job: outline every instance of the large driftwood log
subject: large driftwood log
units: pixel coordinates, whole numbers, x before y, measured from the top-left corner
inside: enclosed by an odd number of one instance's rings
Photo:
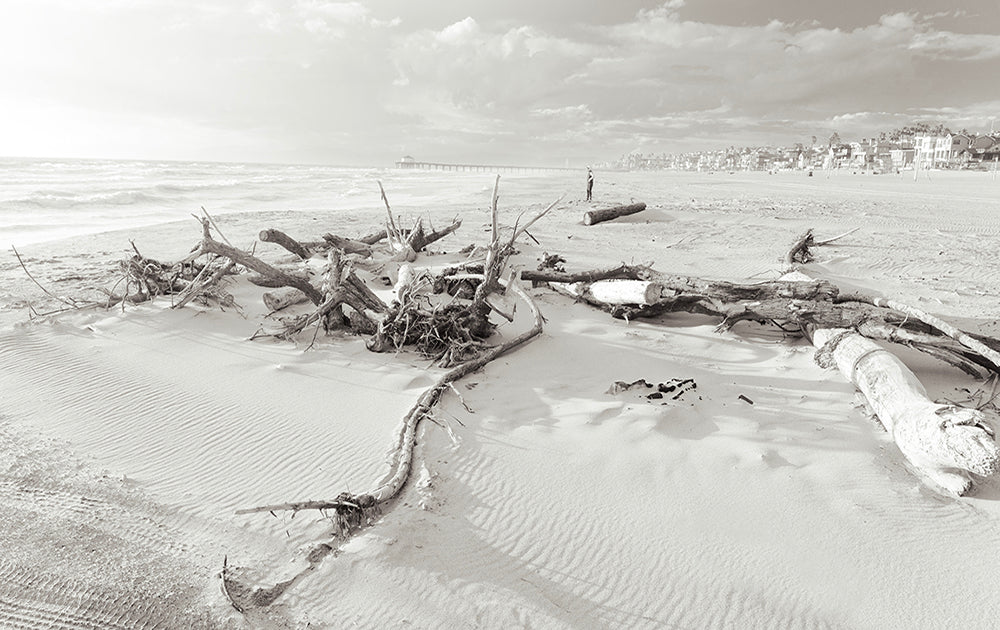
[[[812,335],[812,343],[837,366],[842,374],[862,392],[876,415],[906,458],[920,474],[945,491],[958,495],[966,494],[973,485],[973,475],[986,476],[995,473],[1000,465],[1000,451],[995,441],[996,416],[976,410],[931,401],[919,380],[898,358],[877,344],[848,329],[816,329]]]
[[[611,305],[649,305],[657,303],[660,299],[663,288],[659,283],[642,280],[602,280],[589,283],[580,283],[569,285],[569,292],[588,301]]]
[[[937,488],[959,495],[969,490],[975,475],[991,475],[1000,467],[1000,450],[994,440],[992,414],[931,402],[917,379],[896,357],[865,337],[890,341],[920,350],[976,376],[982,372],[1000,374],[993,358],[997,341],[969,335],[930,315],[894,301],[854,295],[842,295],[833,284],[793,273],[777,281],[754,284],[738,284],[658,274],[642,267],[620,267],[609,271],[618,276],[654,278],[663,286],[660,299],[651,305],[617,305],[600,301],[592,293],[581,295],[584,300],[610,312],[613,316],[631,318],[683,310],[723,318],[719,329],[727,329],[737,322],[746,320],[776,324],[786,331],[806,334],[841,371],[867,396],[875,412],[914,467]],[[577,278],[581,275],[555,272],[523,272],[521,276],[553,282]]]
[[[584,214],[583,221],[584,225],[592,225],[614,219],[623,216],[634,214],[645,210],[646,204],[643,202],[617,206],[610,208],[589,211]]]
[[[636,280],[641,278],[641,273],[634,267],[623,264],[617,267],[603,270],[595,270],[570,273],[551,270],[521,270],[520,279],[534,283],[549,282],[562,283],[566,284],[580,282],[595,282],[599,280],[616,279],[627,279]]]

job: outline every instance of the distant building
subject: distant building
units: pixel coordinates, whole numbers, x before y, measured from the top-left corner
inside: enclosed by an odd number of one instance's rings
[[[915,149],[911,146],[905,146],[897,145],[890,149],[889,153],[892,167],[896,169],[905,168],[912,166],[914,162]]]

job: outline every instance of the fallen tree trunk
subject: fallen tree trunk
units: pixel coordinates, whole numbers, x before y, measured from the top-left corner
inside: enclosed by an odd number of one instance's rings
[[[919,381],[896,357],[865,337],[890,341],[920,350],[978,377],[980,369],[1000,376],[1000,370],[993,360],[995,340],[974,337],[930,315],[890,300],[853,295],[842,296],[836,286],[795,273],[776,281],[748,285],[664,275],[642,267],[621,267],[611,270],[615,275],[654,278],[663,286],[660,299],[649,305],[622,305],[600,300],[592,293],[580,295],[586,301],[622,318],[653,316],[668,312],[683,311],[722,317],[721,331],[743,320],[774,324],[789,332],[805,334],[820,349],[819,357],[830,356],[828,364],[840,367],[843,374],[861,390],[908,460],[932,485],[951,494],[963,494],[969,490],[976,475],[993,475],[1000,466],[1000,449],[995,442],[992,424],[998,420],[994,414],[931,402]],[[557,272],[523,272],[522,277],[543,278],[552,283],[581,276]]]
[[[994,439],[995,414],[931,401],[916,376],[893,354],[852,330],[823,328],[812,331],[812,343],[819,349],[818,360],[836,365],[842,374],[860,390],[878,418],[906,458],[918,472],[940,488],[955,495],[963,495],[971,489],[974,475],[987,476],[996,472],[1000,466],[1000,452]]]
[[[611,269],[586,271],[572,273],[549,270],[521,270],[520,279],[534,283],[547,282],[568,283],[585,282],[595,282],[599,280],[616,279],[629,279],[636,280],[641,278],[641,272],[636,268],[623,264]]]
[[[645,210],[646,204],[643,202],[633,204],[616,206],[611,208],[588,211],[584,214],[583,223],[588,226],[607,221],[623,216],[634,214]]]
[[[663,287],[658,283],[641,280],[623,280],[603,280],[590,283],[578,283],[570,286],[570,291],[588,301],[595,301],[599,303],[613,305],[649,305],[657,303],[660,299]]]

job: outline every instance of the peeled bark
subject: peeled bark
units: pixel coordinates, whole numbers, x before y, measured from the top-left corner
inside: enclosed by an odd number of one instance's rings
[[[816,329],[811,336],[813,344],[838,367],[842,374],[862,392],[874,412],[903,454],[918,472],[940,488],[955,495],[963,495],[972,487],[974,475],[987,476],[996,472],[1000,466],[1000,451],[995,441],[996,416],[978,410],[932,402],[916,376],[895,356],[880,346],[850,329]]]
[[[590,283],[579,283],[571,286],[570,291],[575,294],[580,296],[587,300],[612,305],[649,305],[654,304],[660,300],[663,287],[658,283],[640,280],[603,280]]]

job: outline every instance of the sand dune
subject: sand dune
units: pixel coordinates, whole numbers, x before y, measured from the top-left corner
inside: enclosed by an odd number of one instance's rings
[[[336,336],[298,343],[247,341],[262,314],[257,287],[238,283],[232,288],[244,312],[149,306],[121,311],[74,314],[0,331],[0,533],[8,539],[0,565],[0,624],[12,627],[230,627],[835,628],[992,628],[1000,606],[992,581],[1000,545],[1000,484],[991,480],[972,498],[953,500],[929,491],[909,470],[894,444],[855,407],[853,388],[836,373],[818,368],[809,345],[748,323],[721,335],[709,319],[679,314],[644,322],[621,322],[541,288],[532,290],[548,322],[541,338],[462,380],[420,432],[414,477],[392,511],[296,583],[273,607],[240,616],[217,588],[223,555],[243,578],[265,586],[304,570],[309,549],[330,538],[330,526],[317,514],[235,516],[236,508],[368,490],[383,477],[401,417],[438,373],[417,356],[368,353],[357,337]],[[822,250],[810,273],[901,299],[988,333],[996,333],[998,189],[981,180],[907,181],[901,178],[761,176],[622,174],[598,178],[598,196],[647,198],[647,212],[589,229],[578,223],[584,205],[569,202],[531,230],[541,245],[524,245],[516,263],[532,267],[544,252],[562,253],[572,269],[650,262],[663,271],[735,280],[776,278],[785,247],[807,226],[830,236],[861,225],[852,237]],[[902,353],[935,397],[957,397],[969,382],[949,368]],[[314,217],[231,216],[230,239],[248,238],[265,223],[308,234]],[[614,381],[692,379],[697,385],[674,398],[648,399],[643,389],[608,393]],[[137,240],[160,258],[189,244],[190,226],[160,226]],[[57,273],[67,273],[80,260],[96,269],[117,235],[104,234],[60,258]],[[486,238],[472,215],[448,249]],[[361,233],[374,211],[323,228]],[[35,260],[55,260],[51,245],[28,252]],[[455,216],[455,206],[427,210],[436,219]],[[507,337],[524,324],[499,329]]]

